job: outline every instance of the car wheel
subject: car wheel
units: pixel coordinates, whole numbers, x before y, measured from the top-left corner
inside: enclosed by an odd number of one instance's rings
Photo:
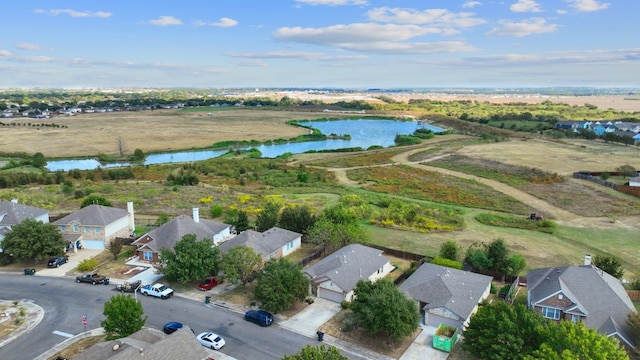
[[[92,281],[92,285],[96,285],[96,282],[94,281]]]
[[[216,350],[214,345],[212,345],[211,348],[212,350]]]
[[[80,280],[78,279],[75,280],[77,281],[75,282],[80,283]]]

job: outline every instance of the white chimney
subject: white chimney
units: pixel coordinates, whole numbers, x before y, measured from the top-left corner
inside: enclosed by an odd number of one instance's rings
[[[590,266],[591,264],[591,255],[589,254],[585,254],[584,261],[584,266]]]
[[[194,222],[198,223],[199,221],[199,208],[195,207],[193,209],[193,218]]]
[[[132,233],[135,229],[135,225],[134,212],[133,202],[132,201],[128,201],[127,204],[127,210],[129,214],[129,229]]]
[[[14,198],[12,198],[11,201],[11,203],[18,203],[18,199]]]

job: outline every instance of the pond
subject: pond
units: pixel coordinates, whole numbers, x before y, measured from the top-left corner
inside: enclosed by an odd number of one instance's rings
[[[262,154],[262,158],[274,158],[286,153],[298,154],[313,151],[332,150],[358,147],[366,149],[372,146],[390,147],[394,145],[395,135],[408,135],[420,128],[430,129],[435,132],[443,132],[443,129],[414,121],[403,121],[358,119],[353,120],[313,121],[302,123],[306,126],[316,128],[326,135],[334,134],[339,135],[351,135],[351,140],[340,140],[332,139],[319,141],[297,142],[269,145],[255,146]],[[165,164],[201,161],[221,156],[227,153],[229,149],[218,149],[216,150],[203,150],[157,153],[148,155],[143,164],[146,165]],[[82,170],[90,170],[98,168],[112,168],[139,165],[125,162],[102,164],[95,159],[72,159],[66,160],[47,161],[47,169],[51,171],[67,171],[75,169]]]

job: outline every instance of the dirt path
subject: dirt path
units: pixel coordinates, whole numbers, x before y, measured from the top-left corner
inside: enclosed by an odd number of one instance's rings
[[[400,164],[462,178],[469,179],[479,182],[515,199],[531,207],[531,209],[546,214],[560,224],[569,226],[580,227],[589,227],[608,228],[625,227],[634,226],[628,223],[637,221],[637,216],[630,220],[625,218],[618,219],[615,224],[609,218],[601,217],[583,217],[557,207],[527,193],[495,180],[480,177],[460,172],[421,164],[422,163],[450,156],[450,154],[437,155],[430,158],[417,161],[409,161],[410,156],[425,150],[424,148],[415,148],[397,155],[391,158],[392,163],[388,164],[375,165],[347,168],[326,168],[327,171],[333,172],[337,180],[341,185],[360,188],[361,184],[348,178],[347,174],[347,170],[377,166],[379,167]]]

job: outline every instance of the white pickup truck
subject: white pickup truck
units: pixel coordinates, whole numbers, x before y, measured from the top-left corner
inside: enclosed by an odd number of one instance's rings
[[[142,295],[149,296],[147,295],[158,297],[162,299],[167,299],[173,296],[173,290],[160,283],[157,283],[152,285],[146,285],[140,288],[140,292]]]

